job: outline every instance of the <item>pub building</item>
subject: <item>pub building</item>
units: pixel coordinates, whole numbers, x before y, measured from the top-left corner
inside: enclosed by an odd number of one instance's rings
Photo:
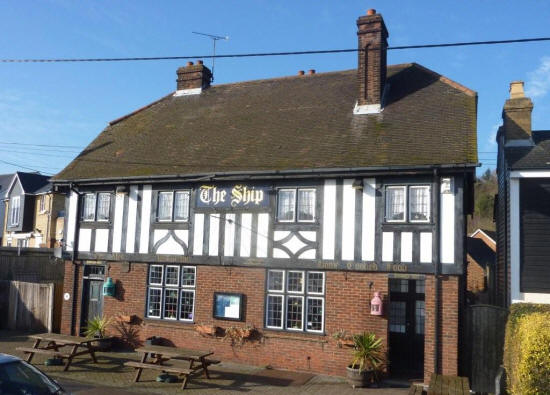
[[[428,380],[431,373],[458,374],[461,318],[465,291],[465,218],[472,209],[473,181],[477,160],[476,123],[477,93],[416,63],[386,66],[388,32],[381,15],[371,10],[357,19],[358,63],[357,70],[300,73],[289,77],[211,85],[211,72],[200,60],[177,69],[177,90],[113,122],[53,180],[58,189],[66,194],[65,275],[62,333],[81,334],[88,319],[100,313],[108,317],[130,316],[141,341],[156,336],[175,346],[214,350],[218,360],[344,376],[352,351],[337,342],[338,335],[372,331],[382,339],[389,358],[388,374]],[[253,327],[255,336],[236,345],[218,335],[231,327]],[[207,335],[205,328],[219,332]]]

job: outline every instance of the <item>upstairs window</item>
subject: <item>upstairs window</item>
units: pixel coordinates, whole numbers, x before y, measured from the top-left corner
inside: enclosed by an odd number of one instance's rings
[[[279,222],[315,222],[316,190],[313,188],[286,188],[278,190],[278,206],[277,217]]]
[[[409,222],[413,223],[422,222],[429,222],[431,218],[431,187],[427,185],[414,185],[410,186],[387,186],[385,193],[385,218],[386,222]]]
[[[39,210],[41,213],[45,212],[46,208],[45,199],[46,196],[44,195],[40,195],[39,200]]]
[[[189,215],[190,191],[184,191],[158,192],[157,215],[157,221],[162,222],[166,222],[177,221],[184,222],[188,221]]]
[[[19,225],[20,219],[20,196],[15,196],[11,198],[10,203],[10,224],[11,226],[15,226]]]
[[[92,193],[86,193],[83,199],[82,220],[88,222],[98,221],[102,222],[109,221],[110,217],[110,212],[111,194],[103,192],[98,194]]]

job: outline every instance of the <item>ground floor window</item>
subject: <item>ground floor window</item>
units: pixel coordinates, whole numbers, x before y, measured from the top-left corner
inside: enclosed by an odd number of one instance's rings
[[[192,266],[170,265],[166,265],[150,264],[149,269],[147,283],[147,301],[146,314],[148,318],[152,318],[170,320],[175,320],[187,322],[192,322],[194,318],[195,295],[196,281],[196,267]]]
[[[301,331],[322,333],[324,329],[325,295],[325,273],[317,271],[283,270],[267,270],[266,309],[265,327],[273,329],[281,329],[291,331]]]

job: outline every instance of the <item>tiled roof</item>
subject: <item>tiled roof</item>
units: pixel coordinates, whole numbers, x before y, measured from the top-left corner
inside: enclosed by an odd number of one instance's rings
[[[49,184],[50,177],[35,173],[17,172],[17,174],[24,190],[28,194],[35,194],[39,191],[44,192],[43,188]]]
[[[398,167],[434,165],[472,165],[477,163],[476,120],[477,96],[474,92],[416,64],[388,66],[389,90],[383,112],[372,115],[352,115],[357,95],[357,75],[355,70],[236,83],[212,86],[199,95],[175,97],[168,95],[153,104],[111,123],[81,154],[53,179],[68,180],[166,175],[210,174],[216,172],[233,172],[274,171],[329,168]]]
[[[481,267],[494,266],[496,254],[482,239],[478,238],[471,237],[467,237],[467,254],[478,263]]]
[[[505,148],[507,162],[509,167],[514,170],[527,169],[550,169],[550,131],[533,131],[532,136],[534,144],[533,146],[510,147]]]

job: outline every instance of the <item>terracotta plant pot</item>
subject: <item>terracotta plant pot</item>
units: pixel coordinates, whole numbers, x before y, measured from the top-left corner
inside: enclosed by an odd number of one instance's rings
[[[358,388],[370,386],[373,381],[374,375],[374,371],[370,371],[364,370],[362,371],[357,368],[353,368],[349,366],[345,369],[347,369],[347,380],[350,385],[354,388],[358,387]]]
[[[112,347],[112,339],[110,338],[99,338],[95,340],[94,345],[98,351],[109,351]]]
[[[213,336],[216,335],[217,331],[217,327],[216,326],[204,325],[197,325],[195,328],[196,331],[203,335]]]

